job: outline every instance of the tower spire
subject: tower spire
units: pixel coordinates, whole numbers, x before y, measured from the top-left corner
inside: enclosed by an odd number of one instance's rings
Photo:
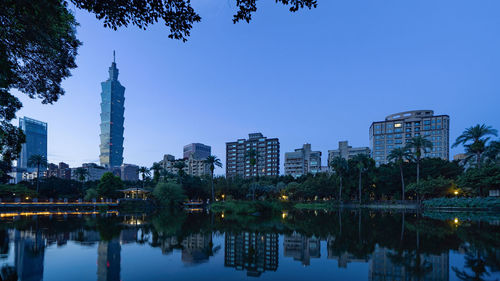
[[[115,50],[113,50],[113,63],[116,63],[115,56]]]

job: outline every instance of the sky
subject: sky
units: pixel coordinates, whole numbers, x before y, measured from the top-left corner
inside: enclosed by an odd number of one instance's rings
[[[372,122],[384,120],[387,115],[408,110],[427,109],[450,116],[450,143],[466,128],[482,122],[500,130],[500,16],[500,1],[431,0],[413,1],[387,0],[318,0],[318,8],[292,13],[285,7],[272,1],[257,1],[258,9],[250,23],[232,24],[232,15],[236,12],[235,0],[193,0],[193,6],[203,19],[194,25],[187,43],[167,38],[169,31],[161,22],[143,31],[135,27],[121,28],[117,31],[104,28],[103,23],[86,11],[73,9],[78,23],[77,36],[82,42],[77,59],[77,67],[63,83],[66,94],[54,105],[44,105],[21,94],[16,94],[25,105],[18,113],[18,117],[27,116],[48,123],[48,161],[56,163],[62,161],[74,166],[89,162],[99,162],[100,82],[107,80],[114,49],[121,84],[126,87],[125,100],[124,162],[146,166],[162,159],[165,153],[181,158],[183,146],[194,141],[211,145],[213,154],[225,161],[225,142],[248,137],[248,133],[261,132],[268,137],[279,137],[281,145],[281,174],[283,170],[284,153],[299,148],[305,143],[311,143],[313,150],[323,151],[323,166],[327,161],[327,151],[338,147],[338,141],[348,140],[351,146],[369,146],[369,128]],[[462,152],[463,148],[451,149],[450,155]]]

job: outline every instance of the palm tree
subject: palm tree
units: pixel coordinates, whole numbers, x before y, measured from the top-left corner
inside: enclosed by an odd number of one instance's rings
[[[163,169],[161,164],[157,162],[154,162],[151,168],[149,169],[153,171],[153,180],[156,182],[158,182],[160,177],[160,173],[162,170]]]
[[[363,154],[356,154],[352,159],[356,165],[356,167],[358,171],[358,194],[359,204],[361,204],[361,200],[362,180],[362,173],[366,172],[370,163],[370,159],[367,155]]]
[[[187,166],[184,159],[179,159],[175,161],[173,167],[177,169],[178,172],[179,182],[182,186],[182,177],[184,173],[184,168],[188,167]]]
[[[252,172],[253,171],[255,166],[257,163],[257,154],[255,149],[251,149],[246,152],[245,157],[248,158],[250,164],[252,168]],[[258,172],[257,170],[257,174],[258,176]]]
[[[47,165],[47,160],[45,156],[37,154],[35,154],[30,156],[27,163],[29,167],[36,167],[37,169],[37,177],[36,182],[37,190],[36,188],[37,193],[39,192],[39,188],[40,168],[42,167],[46,167]]]
[[[342,179],[345,174],[348,170],[348,164],[346,160],[340,156],[336,156],[338,157],[333,158],[329,164],[330,166],[336,173],[339,177],[339,202],[342,202]]]
[[[497,136],[497,130],[492,128],[491,126],[486,126],[485,124],[477,125],[468,128],[457,138],[455,142],[452,146],[452,148],[456,147],[461,144],[466,148],[467,154],[476,156],[476,164],[478,168],[481,168],[481,156],[485,151],[487,143],[490,138],[486,136]]]
[[[147,167],[141,166],[143,167],[140,167],[138,171],[141,176],[142,176],[143,188],[144,188],[146,178],[150,176],[151,174],[150,175],[150,171]]]
[[[403,171],[403,163],[412,159],[412,154],[410,150],[406,147],[399,147],[394,149],[388,154],[387,159],[389,161],[393,161],[399,166],[401,178],[402,190],[402,201],[406,200],[405,199],[405,185]]]
[[[85,168],[81,167],[77,167],[75,171],[75,174],[80,182],[84,182],[89,174],[89,171]]]
[[[426,149],[432,149],[433,145],[431,141],[430,141],[426,138],[422,136],[416,136],[412,138],[407,142],[407,148],[412,149],[414,153],[416,161],[417,167],[417,184],[419,183],[420,173],[420,161],[422,157],[422,153],[426,153],[428,150]],[[417,196],[417,201],[418,199],[418,194]]]
[[[214,172],[215,166],[222,168],[222,164],[220,159],[216,156],[214,155],[210,155],[212,156],[208,156],[204,162],[209,165],[211,174],[211,189],[212,201],[213,203],[215,199],[214,196],[214,182],[213,184]]]

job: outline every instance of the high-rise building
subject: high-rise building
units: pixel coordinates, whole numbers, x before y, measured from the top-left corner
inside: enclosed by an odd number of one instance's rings
[[[113,239],[110,241],[100,241],[98,246],[97,269],[97,280],[102,281],[117,281],[121,280],[120,277],[121,248],[119,239]]]
[[[335,158],[340,156],[341,157],[347,160],[348,160],[356,155],[360,154],[364,154],[365,155],[370,156],[370,149],[367,147],[353,147],[348,145],[348,141],[339,141],[338,149],[334,150],[329,150],[328,153],[328,163],[332,163],[330,162]]]
[[[118,76],[119,72],[116,66],[115,60],[114,58],[112,64],[109,70],[109,79],[101,83],[102,90],[101,95],[101,121],[100,128],[101,132],[100,137],[100,162],[102,166],[109,167],[119,167],[123,162],[123,145],[124,139],[123,135],[124,131],[124,95],[125,87],[122,86],[118,80]]]
[[[28,172],[32,172],[36,170],[36,167],[29,167],[28,164],[29,158],[33,155],[41,155],[47,158],[47,123],[32,119],[27,117],[19,118],[19,126],[24,133],[26,137],[26,142],[22,145],[22,149],[18,159],[17,164],[18,171],[27,170]]]
[[[183,158],[186,159],[190,158],[192,156],[193,159],[198,160],[204,160],[209,156],[211,155],[211,147],[200,143],[190,143],[192,144],[185,145],[183,149]]]
[[[371,124],[369,132],[372,155],[377,165],[388,163],[387,157],[391,150],[395,148],[405,146],[412,137],[418,136],[422,135],[433,143],[432,149],[424,153],[423,157],[427,157],[440,158],[445,160],[449,160],[449,127],[450,117],[447,115],[434,115],[434,111],[430,110],[417,110],[393,114],[386,117],[384,121],[376,121]]]
[[[304,144],[302,148],[297,149],[293,152],[286,152],[284,165],[285,171],[285,175],[290,175],[294,177],[299,177],[308,173],[315,174],[321,171],[321,157],[322,153],[319,151],[311,151],[311,144]]]
[[[105,173],[107,172],[111,172],[113,171],[108,168],[106,168],[98,165],[94,163],[84,163],[81,167],[87,170],[87,174],[86,179],[88,181],[93,181],[100,180]],[[79,176],[76,172],[77,168],[72,168],[71,171],[71,179],[80,181]]]
[[[269,138],[265,137],[260,133],[249,134],[249,139],[239,139],[234,142],[226,142],[226,177],[233,177],[237,176],[245,178],[249,178],[257,176],[279,176],[280,147],[279,138]],[[255,159],[256,164],[252,166],[251,159]]]

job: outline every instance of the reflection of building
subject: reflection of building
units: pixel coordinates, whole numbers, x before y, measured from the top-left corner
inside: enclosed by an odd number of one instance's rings
[[[196,264],[208,261],[211,248],[211,244],[212,238],[211,233],[205,234],[197,233],[199,234],[193,234],[188,236],[187,238],[183,240],[181,244],[183,248],[182,253],[182,261],[187,264]]]
[[[121,256],[120,258],[121,246],[117,239],[114,239],[110,241],[100,241],[98,248],[97,273],[97,281],[120,281],[120,264]]]
[[[284,165],[285,171],[285,175],[290,175],[294,177],[299,177],[308,173],[315,174],[321,171],[321,151],[311,151],[311,144],[304,144],[302,148],[297,149],[293,152],[286,152]]]
[[[232,234],[226,233],[225,238],[225,261],[224,265],[227,267],[232,267],[238,270],[247,270],[247,276],[259,276],[266,271],[276,271],[278,267],[278,234],[263,234],[244,232],[237,234]]]
[[[226,177],[233,177],[237,176],[247,178],[258,176],[279,176],[280,147],[279,138],[269,138],[265,137],[260,133],[251,133],[248,140],[244,139],[239,139],[234,142],[226,142]],[[254,158],[256,161],[255,165],[251,165],[251,156],[249,155],[249,151],[254,151],[255,153]]]
[[[303,265],[310,265],[310,258],[320,258],[320,239],[314,237],[308,238],[299,234],[294,232],[292,235],[285,235],[283,244],[285,257],[293,257],[293,259],[297,261],[301,261]]]
[[[402,259],[396,256],[397,254],[395,251],[377,246],[372,255],[369,270],[369,281],[388,280],[416,280],[416,276],[412,276],[412,272],[417,268],[415,255],[410,253],[405,252]],[[436,281],[445,281],[449,280],[449,256],[447,252],[440,255],[427,255],[421,254],[420,259],[421,262],[418,268],[420,273],[421,280]],[[402,260],[401,263],[394,262],[397,260]]]
[[[123,144],[124,140],[123,136],[124,130],[124,102],[125,100],[124,95],[125,87],[122,86],[118,80],[118,76],[119,72],[116,66],[115,60],[114,59],[111,66],[109,69],[109,77],[106,81],[101,83],[102,90],[101,95],[101,116],[100,132],[100,162],[102,166],[111,167],[117,167],[122,165],[123,161]]]
[[[353,262],[366,263],[370,260],[367,256],[365,259],[356,257],[350,253],[348,252],[339,253],[335,253],[333,250],[335,241],[335,237],[331,236],[327,238],[327,258],[329,259],[333,259],[338,261],[338,267],[341,268],[347,268],[348,264]]]
[[[449,125],[450,117],[447,115],[434,115],[433,110],[416,110],[393,114],[386,117],[384,121],[373,122],[369,129],[370,141],[370,146],[372,150],[372,156],[375,160],[377,165],[387,163],[387,155],[395,148],[404,146],[412,137],[419,136],[424,136],[433,143],[433,149],[423,154],[424,157],[431,157],[440,158],[445,160],[449,160]]]
[[[43,280],[43,268],[44,258],[45,242],[41,234],[28,232],[29,231],[19,231],[15,230],[15,265],[19,281],[39,281]]]

